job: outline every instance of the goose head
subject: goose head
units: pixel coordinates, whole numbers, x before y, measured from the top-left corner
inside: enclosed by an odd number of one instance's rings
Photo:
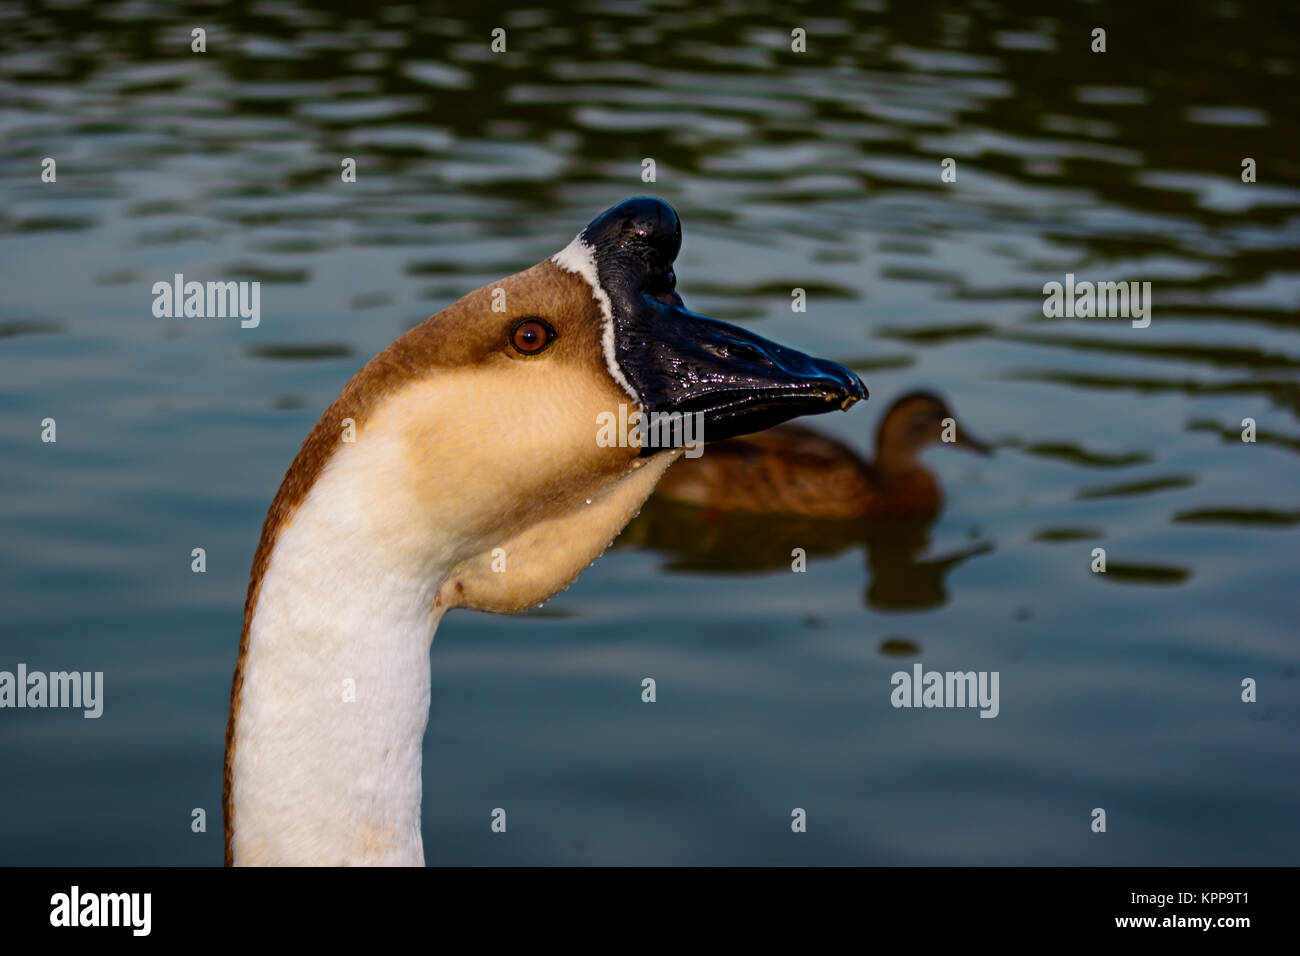
[[[701,416],[706,441],[758,430],[800,415],[846,408],[867,395],[853,372],[688,310],[676,290],[673,263],[682,239],[674,210],[659,200],[638,197],[605,211],[557,255],[472,292],[401,336],[360,370],[311,430],[270,507],[253,563],[227,727],[223,799],[227,863],[422,863],[420,747],[430,708],[429,648],[438,622],[451,607],[510,613],[536,605],[565,587],[609,546],[683,448],[600,440],[609,417],[631,424],[632,413]]]
[[[530,268],[471,293],[402,337],[359,375],[364,391],[380,383],[385,397],[359,417],[355,445],[335,448],[333,459],[356,458],[357,483],[369,483],[370,525],[392,556],[442,575],[436,606],[511,612],[539,603],[566,585],[602,552],[650,494],[656,480],[683,449],[601,439],[601,424],[657,415],[699,415],[707,441],[768,428],[797,416],[845,408],[868,395],[859,377],[839,364],[805,355],[736,326],[691,312],[677,291],[673,263],[681,244],[681,225],[670,205],[652,198],[626,200],[597,217],[562,251]]]

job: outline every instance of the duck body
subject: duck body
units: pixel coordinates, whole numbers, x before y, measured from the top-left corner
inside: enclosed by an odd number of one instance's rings
[[[634,198],[606,211],[552,258],[467,295],[399,338],[358,372],[309,433],[270,506],[252,566],[227,726],[223,794],[226,864],[319,865],[421,865],[424,859],[421,831],[422,745],[430,704],[429,650],[445,612],[457,607],[511,614],[537,604],[566,587],[609,546],[683,449],[604,444],[597,439],[600,418],[628,405],[644,413],[699,414],[712,434],[731,437],[797,416],[841,408],[867,396],[860,380],[849,371],[684,309],[671,267],[682,239],[676,214],[660,200]]]
[[[936,513],[943,505],[940,484],[918,456],[927,445],[941,441],[945,420],[955,422],[946,404],[931,393],[918,391],[901,396],[886,413],[876,436],[877,458],[870,463],[850,446],[820,432],[797,425],[783,425],[762,432],[707,445],[703,456],[674,464],[655,489],[655,497],[730,513],[789,515],[833,519],[925,517]],[[957,446],[984,452],[986,446],[962,434]]]

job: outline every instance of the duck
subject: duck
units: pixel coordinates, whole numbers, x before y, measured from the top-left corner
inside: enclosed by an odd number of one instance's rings
[[[800,516],[815,519],[895,519],[924,518],[936,515],[942,504],[942,492],[938,481],[921,459],[921,452],[930,445],[942,443],[981,454],[991,454],[992,448],[960,427],[947,401],[929,390],[913,390],[897,398],[882,417],[876,436],[874,461],[865,460],[851,445],[805,426],[784,424],[767,430],[706,445],[705,454],[675,462],[653,492],[660,499],[732,514]],[[946,426],[954,440],[943,442]]]
[[[709,439],[737,437],[805,415],[849,408],[869,393],[855,372],[686,309],[672,269],[683,239],[677,212],[659,198],[633,197],[601,213],[559,252],[531,267],[471,292],[398,338],[357,372],[309,432],[268,509],[252,564],[227,721],[222,800],[226,865],[422,865],[422,742],[429,717],[431,645],[444,614],[456,608],[512,614],[538,605],[565,588],[607,548],[684,449],[641,440],[597,441],[598,423],[615,413],[698,416]]]

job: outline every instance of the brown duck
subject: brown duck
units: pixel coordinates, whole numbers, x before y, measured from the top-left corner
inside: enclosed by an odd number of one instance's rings
[[[943,399],[929,391],[913,391],[898,398],[885,414],[877,431],[875,462],[867,462],[852,447],[822,433],[801,426],[784,425],[755,434],[708,444],[701,458],[679,460],[665,473],[654,493],[660,498],[733,513],[796,515],[818,518],[918,517],[937,513],[943,499],[938,482],[919,457],[924,447],[941,442],[987,455],[992,449],[964,431]],[[943,442],[946,419],[954,441]]]

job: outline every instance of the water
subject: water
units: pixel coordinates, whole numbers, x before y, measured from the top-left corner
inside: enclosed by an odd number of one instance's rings
[[[866,537],[777,520],[721,537],[692,515],[657,502],[573,588],[521,619],[455,612],[435,640],[423,821],[430,863],[1295,863],[1300,856],[1295,568],[1300,468],[1300,185],[1295,8],[1287,4],[1092,5],[860,3],[830,17],[783,4],[607,4],[568,13],[480,4],[440,15],[423,5],[334,14],[268,1],[215,14],[165,4],[0,4],[0,368],[0,668],[103,670],[107,691],[101,720],[66,711],[0,712],[0,863],[216,864],[221,858],[220,793],[223,733],[248,571],[264,512],[301,439],[355,369],[405,329],[468,290],[548,256],[605,206],[647,191],[674,204],[685,223],[678,285],[690,306],[859,369],[873,392],[867,405],[809,422],[864,449],[884,406],[911,386],[941,390],[971,428],[1000,445],[992,459],[929,451],[947,498],[938,521]],[[153,317],[151,285],[180,271],[188,278],[261,279],[261,324]],[[998,670],[1002,712],[892,709],[889,675],[918,661],[935,670]],[[1042,287],[1065,277],[1153,282],[1153,323],[1042,317]],[[804,575],[761,550],[808,541]],[[1108,27],[1108,53],[1088,52],[1095,25]],[[508,55],[488,52],[495,26],[507,28]],[[193,27],[207,27],[208,53],[188,51]],[[508,809],[508,835],[489,832],[494,807]],[[791,287],[808,290],[808,313],[790,312]],[[788,50],[794,26],[808,30],[808,54]],[[1107,576],[1088,571],[1098,545],[1113,564]],[[57,185],[38,180],[44,156],[57,158]],[[340,183],[342,157],[358,159],[357,183]],[[1107,809],[1107,834],[1089,832],[1092,808]],[[1258,161],[1258,183],[1240,182],[1242,157]],[[939,181],[941,158],[957,159],[957,183]],[[808,811],[808,833],[789,832],[794,807]],[[1258,421],[1258,443],[1238,440],[1244,417]],[[1258,703],[1240,702],[1242,678],[1258,681]],[[57,420],[57,444],[39,441],[43,418]],[[207,573],[190,572],[192,548],[206,548]],[[640,702],[645,676],[657,680],[657,703]],[[656,159],[657,182],[640,181],[643,158]]]

